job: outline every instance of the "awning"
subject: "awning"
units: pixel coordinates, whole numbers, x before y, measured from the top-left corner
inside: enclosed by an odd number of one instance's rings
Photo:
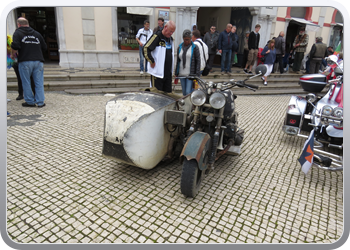
[[[336,23],[336,25],[341,26],[343,26],[343,23]]]
[[[130,14],[147,15],[153,15],[153,8],[141,7],[127,7],[127,13]]]
[[[306,31],[312,31],[317,32],[317,30],[321,27],[318,25],[313,23],[302,18],[297,18],[293,17],[290,19],[295,21],[306,25]]]

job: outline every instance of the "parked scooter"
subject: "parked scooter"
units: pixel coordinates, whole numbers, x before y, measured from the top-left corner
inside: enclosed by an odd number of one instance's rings
[[[314,149],[313,164],[321,169],[329,171],[343,171],[342,153],[334,154],[327,151],[324,147],[335,148],[342,151],[343,147],[343,63],[337,64],[338,56],[332,55],[327,58],[328,65],[337,67],[333,70],[337,78],[326,82],[326,76],[322,74],[315,74],[305,75],[300,78],[300,83],[305,91],[310,92],[306,97],[296,96],[292,96],[289,102],[283,127],[283,130],[286,134],[305,138],[309,137],[300,133],[302,131],[310,131],[314,129]],[[324,96],[319,93],[328,85],[329,89]]]
[[[134,166],[146,169],[151,169],[164,159],[172,159],[179,157],[183,165],[181,177],[181,192],[188,197],[194,197],[199,191],[203,178],[213,170],[215,161],[224,154],[239,155],[244,134],[244,130],[238,127],[238,115],[235,108],[235,101],[237,97],[231,89],[236,86],[244,87],[254,91],[259,88],[253,85],[245,84],[247,80],[266,74],[266,67],[262,65],[256,68],[256,75],[241,81],[232,80],[220,83],[207,82],[195,76],[186,77],[198,81],[200,88],[186,96],[178,98],[171,96],[150,91],[127,93],[118,96],[106,103],[103,149],[103,155]]]

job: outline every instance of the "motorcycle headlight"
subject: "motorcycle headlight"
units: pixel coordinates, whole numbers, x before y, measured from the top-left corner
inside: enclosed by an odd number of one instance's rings
[[[340,107],[336,107],[333,111],[332,115],[339,118],[343,117],[343,108]]]
[[[215,92],[217,93],[213,93],[210,97],[209,102],[213,108],[218,109],[220,109],[225,106],[226,100],[225,96],[221,93]]]
[[[322,114],[328,116],[330,116],[332,114],[333,110],[333,108],[331,106],[325,105],[322,110]]]
[[[193,105],[197,106],[201,106],[205,103],[206,99],[206,95],[203,91],[199,90],[194,90],[196,91],[192,92],[191,97],[191,101]]]

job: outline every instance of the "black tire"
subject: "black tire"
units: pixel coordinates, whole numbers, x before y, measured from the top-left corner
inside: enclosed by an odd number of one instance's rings
[[[198,166],[197,162],[193,159],[189,161],[185,158],[183,165],[181,179],[181,192],[186,196],[191,198],[195,197],[198,192],[204,175],[204,171],[201,171]]]

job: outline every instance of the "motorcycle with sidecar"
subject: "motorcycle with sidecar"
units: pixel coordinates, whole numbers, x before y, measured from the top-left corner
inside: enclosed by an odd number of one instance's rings
[[[295,95],[291,97],[288,105],[284,122],[282,129],[288,135],[296,136],[307,139],[307,135],[300,133],[303,131],[309,132],[314,130],[314,146],[313,165],[321,169],[328,171],[343,171],[342,155],[343,143],[343,64],[337,62],[339,57],[332,55],[327,58],[327,64],[333,67],[336,78],[328,81],[326,79],[326,75],[322,74],[311,74],[302,76],[299,82],[303,89],[309,93],[305,97]],[[329,89],[326,94],[320,94],[327,85]],[[331,153],[329,149],[334,149],[335,153]]]
[[[205,81],[199,77],[191,76],[186,78],[198,81],[200,88],[185,96],[179,96],[158,91],[152,87],[143,91],[124,93],[117,96],[106,103],[104,122],[103,147],[102,152],[103,156],[144,169],[153,169],[161,160],[179,158],[182,164],[181,185],[181,192],[188,197],[195,197],[199,190],[203,179],[213,170],[215,161],[224,154],[239,155],[244,135],[244,130],[238,126],[238,114],[235,107],[236,96],[232,88],[237,86],[255,91],[259,87],[245,83],[248,80],[266,74],[266,68],[262,65],[256,68],[256,74],[240,81],[231,80],[227,82],[214,83]]]

